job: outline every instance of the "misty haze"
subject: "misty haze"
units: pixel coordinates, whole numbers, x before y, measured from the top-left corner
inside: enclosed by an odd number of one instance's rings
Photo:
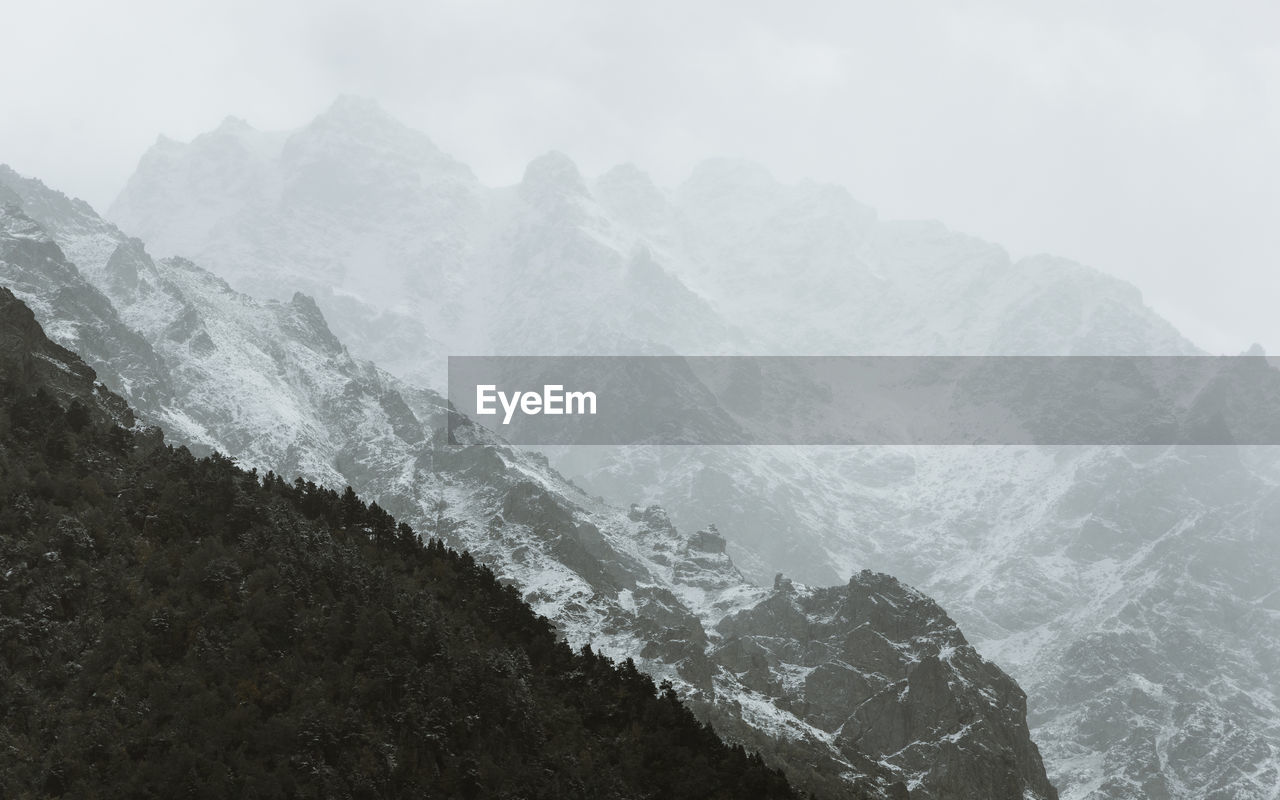
[[[824,4],[798,11],[717,3],[638,10],[597,4],[130,4],[125,8],[13,9],[0,153],[0,791],[4,797],[909,798],[1275,800],[1280,797],[1280,375],[1265,347],[1275,339],[1280,205],[1280,19],[1268,4],[1215,14],[1193,4],[1101,4],[1035,12],[1018,4]]]

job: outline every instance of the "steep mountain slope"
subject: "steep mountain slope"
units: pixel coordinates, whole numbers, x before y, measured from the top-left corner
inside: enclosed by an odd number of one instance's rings
[[[65,344],[79,349],[105,379],[114,386],[128,386],[140,407],[154,411],[167,400],[171,390],[158,358],[145,339],[120,318],[112,303],[71,264],[65,260],[49,235],[21,210],[23,200],[8,187],[16,176],[6,167],[0,164],[0,248],[0,259],[11,266],[4,277],[12,291],[53,323],[55,336]]]
[[[0,293],[0,530],[0,629],[5,631],[0,687],[0,744],[6,752],[0,785],[12,797],[331,796],[370,797],[570,797],[797,798],[781,774],[719,739],[682,707],[668,686],[661,691],[629,661],[619,668],[586,649],[578,655],[486,568],[434,541],[424,545],[411,530],[356,497],[239,470],[222,456],[200,460],[164,445],[157,429],[129,430],[126,404],[103,391],[88,365],[43,337],[32,313],[7,290]]]
[[[1170,797],[1270,797],[1280,763],[1267,598],[1246,581],[1225,580],[1200,568],[1198,559],[1235,553],[1230,569],[1247,575],[1272,575],[1280,553],[1269,545],[1266,510],[1280,461],[1272,451],[1253,452],[1231,471],[1243,496],[1204,494],[1219,482],[1216,469],[1190,451],[878,448],[557,452],[555,464],[582,484],[616,502],[662,503],[678,528],[693,530],[714,520],[733,532],[729,550],[748,577],[765,582],[779,569],[814,583],[835,583],[867,565],[903,577],[940,599],[987,655],[998,656],[1032,692],[1031,713],[1054,775],[1068,798],[1119,798],[1166,790]],[[839,187],[810,183],[783,185],[757,166],[724,160],[706,163],[675,190],[663,190],[632,166],[583,182],[557,156],[529,172],[560,177],[559,190],[537,195],[539,211],[510,200],[523,190],[475,190],[489,209],[455,252],[475,298],[495,285],[529,293],[534,316],[501,306],[523,321],[517,336],[463,327],[418,345],[451,353],[592,353],[647,352],[783,354],[1187,354],[1197,349],[1145,305],[1136,288],[1066,260],[1042,256],[1012,260],[1001,248],[931,223],[883,221]],[[212,270],[231,276],[281,268],[313,278],[324,258],[274,219],[244,214],[249,195],[233,187],[211,196],[191,175],[243,171],[208,157],[195,142],[148,155],[111,213],[130,230],[165,237],[162,250],[199,252]],[[687,292],[697,301],[673,323],[630,325],[635,343],[605,334],[626,309]],[[398,336],[379,330],[360,350],[403,374],[431,377],[436,353],[406,353]],[[630,284],[625,302],[595,287],[612,265],[642,258],[654,281]],[[1107,647],[1099,630],[1168,631],[1144,648],[1143,671],[1129,662],[1139,650]],[[183,195],[217,197],[197,215],[198,236],[165,199]],[[575,281],[544,286],[547,270],[529,270],[545,258],[567,259]],[[339,240],[354,243],[371,218],[357,209],[335,222]],[[396,228],[394,241],[425,241],[439,230],[427,223]],[[429,262],[397,257],[378,266],[411,275],[428,270]],[[417,309],[429,318],[446,318],[450,304],[423,296]],[[1183,740],[1171,733],[1181,719],[1214,719]],[[302,207],[306,198],[273,196],[273,208]],[[1223,624],[1222,608],[1252,621],[1240,628]],[[1110,700],[1082,703],[1081,684]],[[1165,680],[1186,688],[1150,699]],[[285,174],[285,162],[268,155],[270,174]],[[575,309],[568,326],[553,311]]]
[[[284,474],[303,474],[329,485],[346,485],[341,467],[385,451],[389,460],[412,460],[411,449],[426,439],[410,412],[388,377],[369,364],[353,359],[333,335],[311,298],[298,294],[289,302],[258,302],[230,290],[225,282],[182,258],[154,262],[139,242],[35,180],[15,178],[11,172],[2,176],[26,209],[36,209],[42,222],[39,227],[20,209],[9,208],[4,219],[29,226],[43,238],[47,252],[34,259],[16,251],[5,261],[4,281],[37,301],[36,311],[56,336],[62,337],[61,325],[91,324],[92,336],[66,337],[70,346],[92,337],[106,346],[91,345],[89,361],[112,387],[131,398],[147,399],[128,376],[115,380],[116,365],[148,358],[165,386],[162,402],[136,404],[150,423],[160,425],[189,446],[231,453],[251,465],[269,464]],[[96,296],[97,302],[86,309],[44,301],[69,295]],[[56,232],[67,253],[79,254],[79,265],[70,264],[41,228]],[[124,331],[111,339],[97,335],[112,324]],[[390,483],[399,475],[382,476]]]
[[[147,315],[155,348],[173,368],[174,402],[164,413],[185,423],[174,431],[179,440],[222,448],[246,464],[277,470],[282,463],[321,483],[352,485],[417,528],[468,550],[521,590],[536,610],[552,618],[574,645],[588,642],[610,654],[631,655],[646,673],[671,680],[716,727],[765,751],[770,763],[785,765],[801,786],[830,798],[856,791],[889,797],[895,784],[912,784],[917,797],[934,797],[933,781],[1001,776],[1009,797],[1054,797],[1025,728],[1025,698],[1015,684],[964,644],[953,624],[941,614],[868,619],[853,616],[823,623],[852,634],[860,629],[894,645],[891,662],[862,664],[860,652],[816,651],[780,657],[775,667],[796,672],[833,662],[884,677],[886,686],[911,676],[925,651],[961,647],[969,656],[943,664],[946,691],[921,699],[889,694],[909,718],[933,722],[904,732],[916,753],[951,743],[949,769],[935,775],[922,761],[870,755],[798,711],[801,703],[832,705],[825,720],[854,715],[857,706],[827,696],[825,686],[782,683],[753,688],[737,670],[736,650],[721,646],[745,635],[740,627],[725,635],[715,626],[728,615],[768,601],[775,593],[747,583],[725,554],[725,539],[712,529],[682,534],[657,507],[624,512],[589,496],[554,472],[540,456],[511,449],[482,429],[463,423],[457,434],[474,437],[472,446],[457,448],[442,445],[443,401],[351,358],[329,332],[320,314],[301,295],[289,303],[252,300],[180,258],[154,262],[117,231],[113,233],[155,281],[116,296],[121,303],[151,310],[168,306],[172,319]],[[87,218],[50,227],[111,233],[110,225]],[[40,269],[40,264],[0,264],[0,277]],[[30,195],[49,190],[30,182],[23,189]],[[84,274],[106,275],[101,265],[90,264]],[[964,722],[950,711],[958,706],[968,710]]]

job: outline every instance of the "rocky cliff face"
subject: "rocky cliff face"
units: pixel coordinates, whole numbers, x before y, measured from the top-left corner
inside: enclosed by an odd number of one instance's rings
[[[0,257],[7,265],[6,284],[13,293],[51,323],[51,330],[60,342],[82,354],[110,386],[129,386],[140,407],[153,411],[165,402],[171,391],[159,359],[146,340],[123,320],[109,299],[67,260],[48,233],[23,211],[19,197],[10,191],[10,200],[0,213]],[[0,185],[13,174],[0,164]]]
[[[303,295],[286,302],[254,300],[182,259],[152,260],[143,249],[105,223],[88,217],[62,227],[117,239],[115,248],[99,247],[107,261],[88,264],[80,274],[93,276],[126,310],[116,316],[136,320],[169,375],[173,397],[150,418],[169,426],[176,441],[222,449],[245,464],[336,485],[349,483],[426,534],[470,550],[519,590],[533,607],[553,620],[568,639],[620,657],[630,655],[649,674],[670,679],[721,731],[760,748],[822,796],[891,796],[911,784],[919,793],[941,779],[915,759],[882,759],[830,729],[828,719],[809,719],[801,706],[825,703],[816,682],[806,702],[800,686],[773,684],[748,670],[739,675],[722,621],[772,599],[775,592],[747,583],[726,552],[729,537],[708,526],[690,534],[675,527],[659,507],[619,509],[582,492],[537,455],[509,447],[483,429],[464,424],[457,432],[468,446],[442,445],[443,401],[431,391],[414,387],[350,356],[329,330],[319,309]],[[997,668],[975,658],[939,664],[936,705],[915,704],[911,718],[921,723],[934,707],[940,715],[934,723],[909,729],[917,748],[954,739],[975,775],[1006,772],[1010,760],[1023,783],[1010,797],[1051,796],[1036,749],[1017,722],[1006,734],[1019,745],[991,749],[982,730],[958,725],[946,705],[978,708],[974,687],[1007,704],[1008,720],[1020,720],[1024,702]],[[886,638],[934,639],[937,653],[958,636],[949,622],[919,620],[881,631]],[[72,274],[60,250],[50,252],[52,268],[22,257],[0,263],[0,281],[29,273]],[[913,672],[914,650],[894,650],[880,666],[864,665],[899,680]],[[884,621],[851,618],[830,628],[875,629]],[[862,650],[845,649],[842,661],[861,670]],[[46,190],[29,182],[18,187],[30,196]],[[66,251],[91,250],[71,238]],[[136,274],[139,281],[114,281],[110,276]],[[745,620],[732,635],[744,643]]]
[[[771,596],[752,607],[727,616],[715,628],[722,638],[711,659],[756,692],[781,699],[798,717],[828,735],[836,749],[892,766],[900,774],[911,775],[912,798],[1027,796],[1053,797],[1057,794],[1035,766],[1040,758],[1025,728],[1025,694],[1008,676],[978,655],[938,604],[889,576],[863,570],[842,587],[814,589],[796,585],[779,575]],[[981,751],[1008,753],[1009,759],[999,764],[972,757]],[[984,761],[982,769],[975,772],[976,761]]]
[[[814,558],[770,531],[822,532],[808,542],[829,554],[819,562],[836,572],[872,563],[941,599],[976,647],[1014,675],[1029,695],[1029,721],[1054,779],[1068,797],[1268,797],[1278,767],[1275,747],[1277,638],[1272,587],[1280,576],[1274,515],[1276,493],[1274,448],[1192,447],[1110,448],[855,448],[786,455],[773,448],[743,448],[731,460],[722,453],[636,455],[629,470],[621,458],[587,485],[609,496],[630,477],[655,478],[643,496],[668,496],[672,519],[683,525],[717,514],[726,527],[769,544],[774,560],[808,568],[808,580],[830,580],[813,572]],[[738,560],[745,573],[760,577],[762,563]]]
[[[133,427],[135,419],[129,406],[97,380],[96,373],[72,352],[48,340],[31,310],[7,288],[0,287],[0,362],[0,370],[14,382],[24,386],[38,386],[49,392],[57,402],[68,408],[77,403],[87,413],[127,428]]]

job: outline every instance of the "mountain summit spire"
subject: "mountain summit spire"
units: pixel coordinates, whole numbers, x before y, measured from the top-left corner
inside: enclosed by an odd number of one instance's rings
[[[403,127],[402,123],[394,117],[374,98],[349,94],[340,94],[329,107],[316,118],[316,122],[347,124],[368,124],[391,125]]]
[[[584,178],[575,163],[566,155],[557,151],[551,151],[530,161],[525,171],[519,189],[521,196],[533,204],[548,207],[559,207],[569,197],[587,196],[588,192]]]

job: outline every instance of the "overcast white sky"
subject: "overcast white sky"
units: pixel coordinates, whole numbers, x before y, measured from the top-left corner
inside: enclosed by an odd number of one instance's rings
[[[1045,251],[1075,258],[1137,283],[1151,303],[1211,351],[1238,352],[1255,340],[1280,352],[1280,3],[1187,2],[833,2],[391,2],[79,1],[5,8],[5,76],[0,82],[0,161],[105,209],[159,132],[185,141],[232,113],[266,129],[299,127],[344,92],[371,96],[495,184],[517,181],[527,160],[551,148],[565,151],[590,175],[631,160],[672,186],[702,157],[725,154],[758,160],[784,179],[808,177],[840,183],[888,217],[929,217],[1006,245],[1015,256]]]

